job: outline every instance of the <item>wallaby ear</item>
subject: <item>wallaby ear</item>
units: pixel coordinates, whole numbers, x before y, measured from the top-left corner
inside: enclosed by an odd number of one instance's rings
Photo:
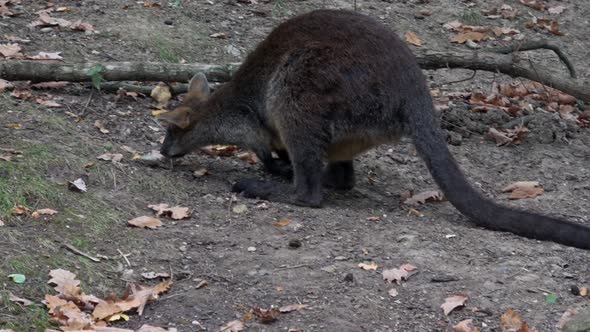
[[[186,129],[190,124],[190,109],[185,107],[179,107],[169,112],[163,113],[157,116],[158,120],[174,125],[182,129]]]
[[[191,79],[189,83],[188,90],[188,94],[202,99],[206,99],[210,94],[210,89],[209,84],[207,78],[204,73],[198,71]]]

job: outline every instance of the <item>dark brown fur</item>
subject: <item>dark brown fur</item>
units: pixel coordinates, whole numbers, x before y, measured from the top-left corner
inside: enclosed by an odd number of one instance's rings
[[[479,225],[492,229],[508,231],[528,237],[554,241],[583,248],[590,249],[590,228],[566,221],[500,206],[484,198],[472,188],[459,169],[447,148],[445,140],[436,122],[432,101],[423,75],[410,50],[392,31],[365,15],[346,11],[320,10],[293,18],[280,25],[251,53],[230,82],[210,95],[206,77],[200,73],[192,79],[187,97],[180,107],[160,118],[171,124],[161,151],[165,155],[175,158],[206,144],[236,144],[254,151],[270,172],[289,176],[293,172],[293,187],[275,181],[241,180],[232,188],[248,197],[256,197],[318,208],[322,201],[322,184],[340,189],[350,189],[354,184],[353,158],[364,151],[380,144],[396,141],[400,136],[409,135],[442,190],[453,205]],[[278,151],[282,159],[272,159],[272,151]]]

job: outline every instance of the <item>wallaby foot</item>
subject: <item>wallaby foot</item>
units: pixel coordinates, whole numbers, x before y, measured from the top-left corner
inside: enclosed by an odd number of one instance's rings
[[[291,186],[289,185],[272,181],[264,181],[250,178],[238,180],[232,187],[233,192],[241,193],[245,198],[257,198],[277,202],[292,204],[300,206],[313,207],[321,207],[321,197],[314,197],[315,195],[307,196],[297,195]]]
[[[349,190],[353,188],[355,184],[355,178],[353,165],[353,161],[340,161],[338,162],[330,162],[326,167],[323,174],[322,183],[324,187],[339,190]]]

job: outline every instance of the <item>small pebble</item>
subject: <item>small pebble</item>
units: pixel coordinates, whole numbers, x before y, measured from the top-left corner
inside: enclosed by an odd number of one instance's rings
[[[346,282],[354,282],[354,275],[351,273],[347,273],[344,278],[343,281]]]
[[[251,246],[247,248],[247,251],[250,252],[254,252],[258,249],[255,248],[257,247]]]
[[[165,19],[164,24],[169,25],[173,25],[173,20],[169,19],[167,20],[166,21]]]

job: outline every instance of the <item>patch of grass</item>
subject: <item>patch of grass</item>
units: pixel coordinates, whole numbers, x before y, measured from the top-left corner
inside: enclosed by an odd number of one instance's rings
[[[472,9],[466,9],[461,13],[460,17],[462,22],[464,23],[473,24],[477,24],[481,22],[482,21],[484,17],[480,12],[480,11]]]
[[[24,307],[9,301],[7,291],[0,291],[0,314],[0,328],[7,329],[11,329],[15,331],[27,331],[42,332],[49,328],[55,328],[55,325],[49,321],[49,316],[45,307],[38,304],[34,304]]]
[[[158,55],[162,61],[170,63],[179,63],[181,59],[177,46],[172,43],[168,39],[163,36],[158,34],[153,37],[152,44],[156,48]]]

